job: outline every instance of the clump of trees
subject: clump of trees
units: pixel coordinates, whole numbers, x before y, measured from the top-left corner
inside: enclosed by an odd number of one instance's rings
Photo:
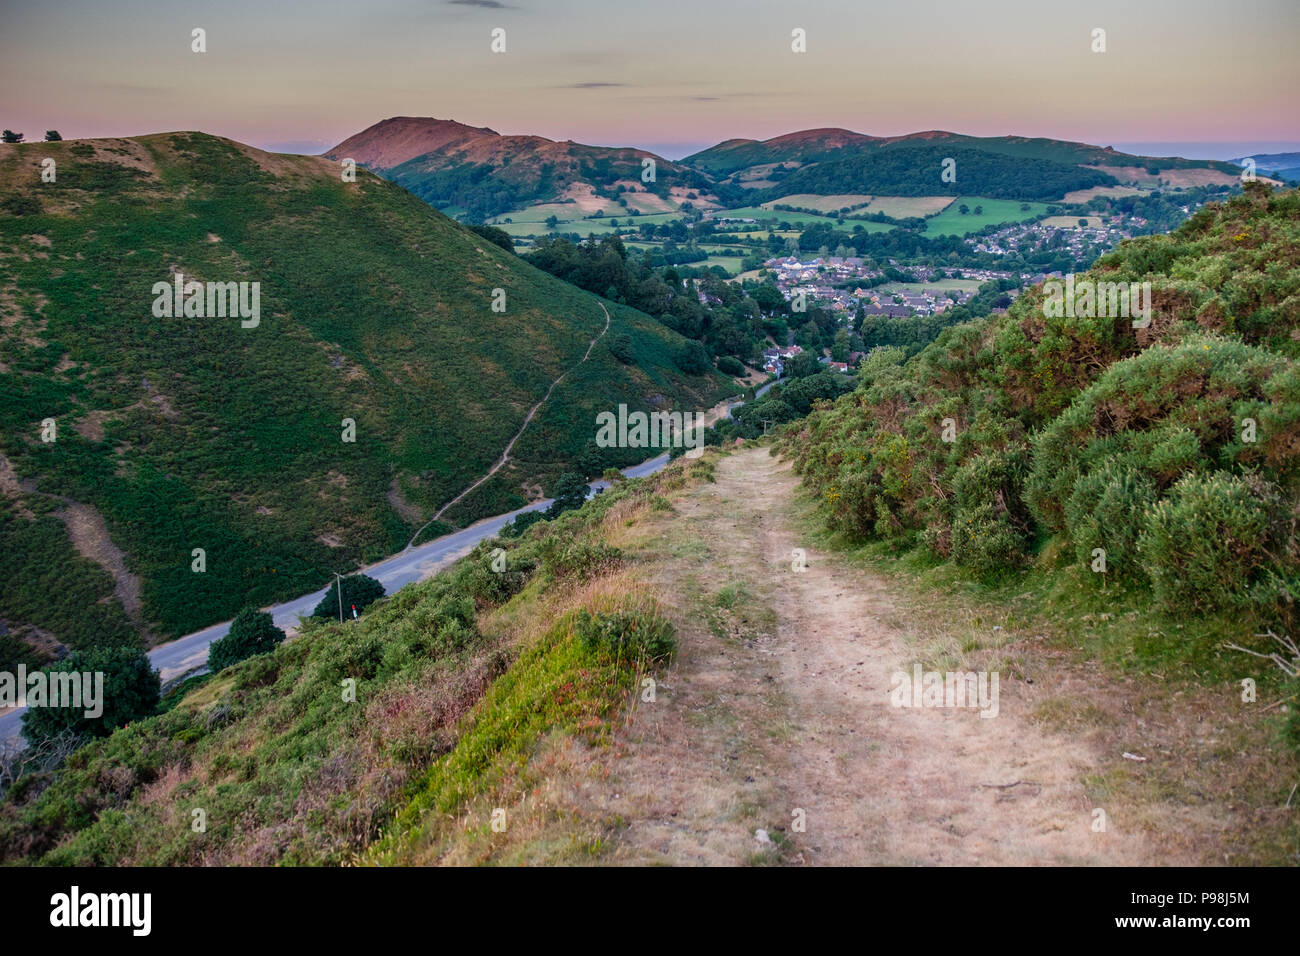
[[[274,625],[271,615],[251,607],[245,607],[234,620],[227,634],[212,644],[209,650],[208,668],[214,673],[253,656],[270,652],[283,642],[286,636],[284,631]]]
[[[43,669],[48,681],[59,679],[57,675],[102,675],[102,689],[99,704],[103,711],[96,716],[85,716],[90,704],[83,698],[78,707],[29,706],[22,716],[22,735],[32,745],[64,736],[81,740],[110,735],[115,728],[156,713],[160,698],[161,679],[143,650],[137,647],[116,646],[112,647],[93,647],[73,652],[62,660]]]
[[[365,574],[355,574],[342,577],[342,613],[346,619],[353,606],[359,614],[376,601],[385,596],[386,591],[381,582]],[[340,614],[339,580],[337,577],[312,613],[312,617],[325,618],[334,618]]]

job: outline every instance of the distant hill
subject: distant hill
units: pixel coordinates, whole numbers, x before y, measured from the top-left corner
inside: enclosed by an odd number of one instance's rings
[[[1106,147],[1043,138],[971,136],[936,130],[891,137],[875,137],[840,129],[819,129],[787,134],[767,140],[730,140],[685,158],[682,162],[714,177],[718,188],[741,187],[762,201],[798,193],[828,194],[859,193],[879,195],[979,195],[1011,199],[1059,200],[1065,192],[1103,185],[1158,185],[1163,180],[1172,185],[1227,185],[1237,181],[1238,169],[1226,162],[1131,156]],[[946,157],[957,160],[957,180],[947,184],[940,179],[940,165]]]
[[[543,273],[368,172],[342,183],[339,165],[323,158],[271,154],[202,133],[180,132],[130,138],[0,146],[0,571],[1,669],[28,649],[175,636],[230,617],[245,603],[263,605],[311,591],[339,571],[399,550],[431,515],[485,473],[557,376],[571,369],[515,446],[510,465],[446,515],[459,523],[524,504],[572,464],[594,437],[595,413],[619,405],[698,410],[724,395],[723,379],[684,375],[673,362],[685,340],[640,312],[610,304],[611,335],[626,335],[632,360],[625,365],[600,344],[576,367],[606,322],[597,298]],[[259,282],[260,319],[244,328],[239,318],[158,317],[153,286],[178,274],[200,282]],[[41,183],[42,160],[55,160],[56,182]],[[497,289],[506,295],[504,314],[490,308]],[[206,569],[194,571],[194,549],[204,550]],[[345,419],[355,423],[355,441],[344,441]],[[54,421],[54,441],[43,441],[46,419]]]
[[[438,207],[453,207],[472,220],[490,217],[532,204],[571,200],[576,203],[602,194],[612,198],[622,191],[645,192],[667,199],[674,189],[708,188],[707,178],[686,167],[640,149],[590,146],[567,141],[559,142],[539,136],[504,136],[486,128],[474,128],[452,121],[429,118],[398,117],[384,120],[344,141],[323,155],[331,160],[350,157]],[[654,162],[655,181],[643,182],[642,175],[646,159]]]
[[[1230,160],[1237,166],[1244,166],[1248,159],[1253,159],[1257,170],[1285,180],[1292,181],[1300,180],[1300,152],[1281,153],[1257,155]]]
[[[684,214],[777,201],[792,195],[892,197],[973,196],[1021,201],[1060,202],[1068,195],[1096,188],[1135,187],[1146,189],[1236,185],[1240,168],[1227,162],[1134,156],[1106,147],[1052,139],[1014,136],[975,137],[938,129],[884,138],[835,127],[803,130],[763,140],[729,139],[675,163],[641,149],[591,146],[537,136],[501,135],[492,129],[432,118],[393,117],[363,130],[324,154],[329,159],[351,158],[458,219],[502,225],[513,237],[529,238],[550,233],[603,234],[615,218],[624,229],[655,215],[679,218]],[[947,158],[957,162],[957,180],[945,182],[940,174]],[[645,161],[654,161],[655,181],[641,181]]]
[[[481,137],[500,137],[496,132],[486,127],[473,127],[450,120],[410,117],[393,117],[375,124],[345,140],[325,154],[327,158],[337,160],[352,158],[359,164],[376,171],[390,169],[417,157],[445,147],[450,144]]]

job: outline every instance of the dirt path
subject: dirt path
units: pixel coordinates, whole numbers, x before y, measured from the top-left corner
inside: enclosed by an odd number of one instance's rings
[[[433,517],[413,535],[406,548],[408,550],[413,547],[416,540],[429,524],[441,518],[444,513],[467,496],[497,473],[509,459],[509,454],[518,440],[523,434],[540,408],[550,397],[554,389],[573,369],[587,361],[595,345],[609,330],[611,318],[603,303],[598,302],[605,316],[605,324],[602,330],[590,343],[582,359],[573,367],[563,373],[554,380],[543,397],[531,408],[518,431],[512,438],[495,464],[481,478],[439,509]]]
[[[1094,808],[1081,782],[1097,762],[1087,743],[1044,731],[1030,716],[1037,689],[1007,674],[1000,675],[997,717],[981,718],[976,709],[894,707],[890,702],[891,675],[924,659],[886,579],[851,567],[802,543],[789,516],[797,478],[765,449],[742,450],[718,462],[717,482],[688,490],[645,549],[677,556],[656,567],[654,585],[682,623],[679,656],[651,703],[640,703],[629,732],[626,756],[613,762],[599,802],[627,821],[615,853],[620,862],[727,863],[774,861],[811,864],[1138,864],[1180,862],[1157,853],[1144,833],[1126,832],[1110,808],[1105,832],[1094,832]],[[807,551],[807,571],[792,571],[794,548]],[[795,810],[802,810],[806,830],[797,832]],[[770,835],[771,845],[755,837],[760,827]]]

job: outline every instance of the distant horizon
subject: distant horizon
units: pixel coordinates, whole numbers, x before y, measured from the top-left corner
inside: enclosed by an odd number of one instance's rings
[[[36,139],[52,128],[71,138],[196,128],[250,144],[321,151],[389,115],[427,115],[589,144],[637,145],[675,159],[729,137],[763,139],[795,130],[836,126],[882,135],[942,128],[977,136],[1021,135],[1099,144],[1230,144],[1233,149],[1300,140],[1292,93],[1300,84],[1294,37],[1300,34],[1300,5],[1291,0],[1257,0],[1249,12],[1211,0],[1092,0],[1085,11],[1021,0],[977,6],[957,0],[925,0],[921,7],[883,8],[842,0],[793,7],[778,0],[710,4],[663,0],[652,9],[590,0],[393,0],[362,6],[343,0],[285,1],[228,0],[219,6],[146,0],[8,0],[0,6],[0,33],[8,40],[0,66],[0,124]],[[193,50],[194,29],[204,30],[204,51]],[[493,53],[492,33],[499,30],[506,48]],[[1096,49],[1095,30],[1105,30],[1105,50]]]
[[[1300,151],[1300,140],[1246,139],[1214,141],[1197,140],[1175,141],[1145,141],[1093,140],[1065,135],[1040,136],[1019,131],[998,134],[972,133],[959,129],[949,129],[953,133],[972,136],[1022,136],[1053,139],[1111,148],[1127,154],[1154,157],[1176,157],[1185,159],[1225,161],[1238,158]],[[595,147],[643,149],[675,162],[725,141],[751,137],[722,135],[714,141],[672,142],[622,142],[581,140],[574,136],[552,135],[535,131],[505,132],[488,123],[455,121],[470,126],[487,126],[504,135],[539,135],[557,141],[571,140]],[[270,140],[242,140],[230,134],[200,127],[189,127],[198,131],[235,140],[268,152],[302,155],[319,155],[331,149],[339,143],[388,117],[382,117],[336,140],[315,139],[282,141]],[[128,133],[114,133],[83,136],[59,130],[64,139],[125,138],[177,131],[160,128]],[[874,136],[897,136],[926,131],[932,127],[918,127],[903,133],[871,133],[846,126],[794,127],[773,137],[815,128],[839,128]],[[44,136],[44,130],[33,135],[19,128],[27,137],[25,142],[36,142]],[[430,117],[441,119],[455,119],[450,117]]]

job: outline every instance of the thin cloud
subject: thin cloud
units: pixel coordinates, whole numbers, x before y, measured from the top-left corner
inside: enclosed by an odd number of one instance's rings
[[[506,4],[499,2],[499,0],[447,0],[449,5],[460,5],[492,9],[513,9]]]

